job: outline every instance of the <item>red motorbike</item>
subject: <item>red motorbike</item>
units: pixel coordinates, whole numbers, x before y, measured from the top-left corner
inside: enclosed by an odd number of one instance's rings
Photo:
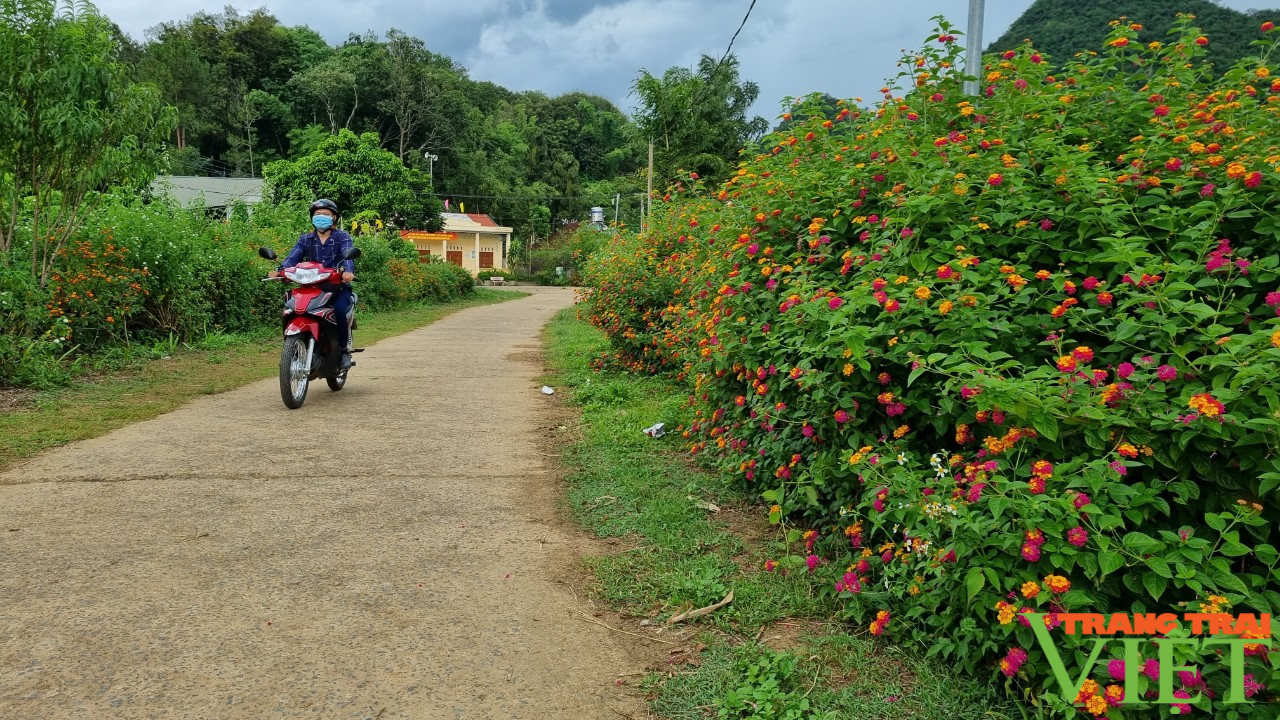
[[[282,320],[284,343],[279,365],[279,385],[284,404],[290,409],[300,408],[305,400],[310,381],[323,377],[333,392],[344,388],[349,368],[341,368],[344,347],[340,346],[336,326],[337,322],[347,322],[351,330],[356,330],[354,293],[351,311],[346,318],[338,318],[331,302],[335,293],[341,289],[341,270],[309,261],[283,269],[281,276],[264,280],[292,281],[296,286],[286,291]],[[277,256],[271,248],[259,248],[259,256],[269,260],[276,260]],[[343,259],[354,260],[360,256],[361,250],[353,247],[343,253]]]

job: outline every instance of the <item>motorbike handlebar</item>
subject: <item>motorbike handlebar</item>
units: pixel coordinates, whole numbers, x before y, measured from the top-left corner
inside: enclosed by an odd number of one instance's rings
[[[289,281],[289,279],[282,274],[274,277],[266,277],[261,279],[260,282],[285,281]],[[358,281],[358,278],[354,277],[348,283],[324,283],[323,286],[331,286],[335,285],[342,286],[348,286]]]
[[[348,283],[320,283],[318,286],[323,290],[332,292],[345,287],[349,287],[358,279],[354,278]],[[282,275],[281,276],[262,278],[260,282],[285,281],[290,280]]]

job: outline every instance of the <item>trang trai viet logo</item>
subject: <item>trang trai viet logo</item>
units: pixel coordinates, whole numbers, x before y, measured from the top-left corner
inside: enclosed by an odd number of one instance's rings
[[[1052,669],[1063,698],[1075,698],[1075,705],[1085,705],[1082,689],[1090,682],[1089,678],[1106,644],[1120,642],[1124,647],[1124,680],[1126,688],[1137,688],[1139,675],[1143,667],[1143,649],[1155,645],[1158,662],[1158,692],[1155,699],[1143,699],[1129,692],[1116,704],[1134,706],[1169,704],[1173,714],[1180,714],[1189,706],[1202,700],[1199,692],[1193,697],[1175,696],[1174,672],[1196,673],[1199,668],[1189,665],[1175,666],[1174,651],[1179,646],[1192,651],[1222,651],[1219,661],[1229,663],[1230,681],[1224,704],[1251,703],[1246,692],[1244,671],[1246,649],[1271,649],[1271,615],[1208,613],[1155,613],[1125,614],[1059,613],[1056,617],[1067,635],[1096,636],[1091,653],[1083,665],[1080,677],[1073,682],[1068,673],[1045,620],[1047,614],[1029,613],[1031,628]],[[1169,636],[1185,629],[1200,637]]]

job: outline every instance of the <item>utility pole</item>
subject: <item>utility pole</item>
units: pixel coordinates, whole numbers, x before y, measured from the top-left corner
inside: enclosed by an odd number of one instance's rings
[[[646,199],[646,211],[643,226],[647,231],[649,217],[651,213],[652,190],[653,178],[654,156],[654,146],[651,138],[649,144],[648,167],[648,177]]]
[[[965,91],[967,95],[975,96],[979,94],[982,80],[982,33],[983,29],[985,0],[969,0],[969,11],[967,35],[966,62],[965,72],[977,78],[966,83]]]
[[[615,195],[615,228],[618,224],[619,220],[620,198],[620,193]]]

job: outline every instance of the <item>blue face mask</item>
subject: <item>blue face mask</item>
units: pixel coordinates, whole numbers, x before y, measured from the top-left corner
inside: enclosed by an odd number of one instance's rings
[[[326,215],[320,215],[318,214],[312,217],[312,223],[317,229],[322,231],[331,228],[334,223],[334,219]]]

